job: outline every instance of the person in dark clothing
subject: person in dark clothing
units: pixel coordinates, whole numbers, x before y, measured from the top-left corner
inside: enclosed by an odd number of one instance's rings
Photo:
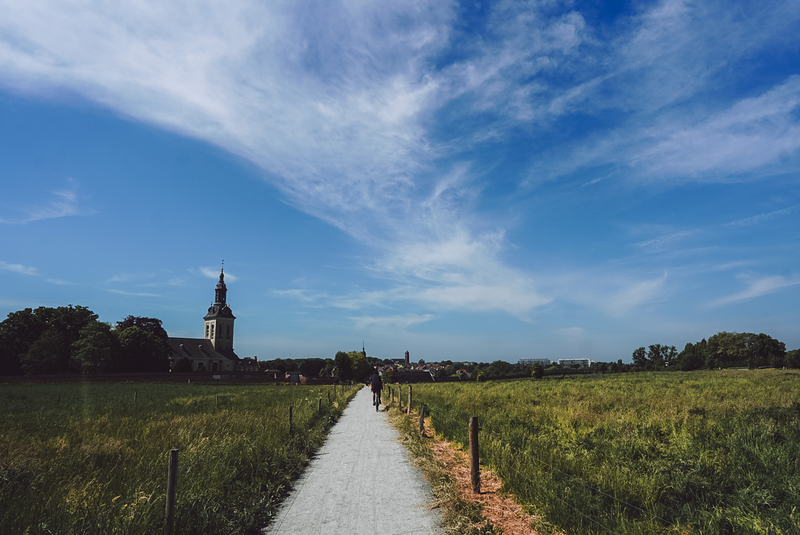
[[[383,385],[382,380],[376,369],[373,374],[370,378],[370,387],[372,391],[373,395],[373,402],[378,412],[381,401],[380,397]]]

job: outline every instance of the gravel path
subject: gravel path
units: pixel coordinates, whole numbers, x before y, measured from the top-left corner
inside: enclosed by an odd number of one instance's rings
[[[375,411],[369,390],[364,387],[352,400],[331,432],[326,442],[295,485],[290,495],[280,509],[274,522],[262,534],[299,534],[324,535],[347,534],[433,534],[442,533],[438,511],[429,509],[434,497],[420,470],[411,464],[406,449],[397,441],[399,434],[390,425],[384,413]]]

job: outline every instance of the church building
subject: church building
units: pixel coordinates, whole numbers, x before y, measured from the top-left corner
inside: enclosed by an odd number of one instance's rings
[[[171,337],[167,340],[171,350],[170,359],[172,371],[202,371],[212,372],[239,371],[240,360],[233,349],[234,323],[236,319],[226,301],[227,289],[224,280],[224,270],[221,270],[218,282],[215,289],[215,298],[204,318],[204,338],[175,338]]]

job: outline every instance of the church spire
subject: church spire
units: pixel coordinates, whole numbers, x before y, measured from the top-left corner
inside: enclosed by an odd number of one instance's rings
[[[216,286],[215,291],[215,305],[224,306],[226,303],[226,297],[227,289],[224,280],[224,273],[223,268],[220,273],[219,280]]]

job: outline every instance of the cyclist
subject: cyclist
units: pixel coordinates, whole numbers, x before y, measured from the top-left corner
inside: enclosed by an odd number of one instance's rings
[[[370,387],[372,391],[373,395],[373,403],[376,407],[376,411],[379,411],[379,406],[381,402],[381,397],[380,399],[381,391],[383,386],[381,377],[375,369],[373,374],[370,378]]]

